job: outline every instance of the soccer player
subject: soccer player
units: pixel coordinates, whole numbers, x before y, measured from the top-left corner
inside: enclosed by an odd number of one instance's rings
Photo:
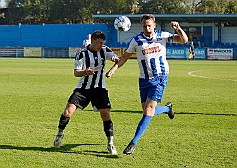
[[[90,43],[91,45],[91,34],[89,32],[87,35],[87,39],[83,40],[83,43],[81,48],[84,49],[82,48],[86,48]]]
[[[136,52],[138,62],[140,70],[139,84],[140,94],[141,103],[143,111],[143,115],[137,127],[134,137],[122,153],[127,154],[132,154],[140,138],[143,134],[147,128],[153,116],[164,113],[168,114],[169,118],[172,119],[174,118],[174,113],[172,110],[172,103],[168,102],[165,106],[158,106],[157,103],[162,101],[162,97],[167,84],[169,69],[168,63],[166,59],[166,44],[167,38],[171,38],[172,41],[176,43],[185,43],[189,40],[187,36],[180,26],[178,22],[171,22],[171,26],[178,34],[173,34],[159,30],[155,30],[156,25],[155,18],[152,14],[143,14],[140,20],[143,32],[138,34],[132,38],[126,51],[121,57],[119,62],[115,63],[113,67],[106,73],[106,77],[111,77],[117,69],[123,65],[129,58],[133,52]]]
[[[110,102],[106,88],[105,78],[104,73],[105,68],[106,60],[110,60],[114,62],[119,61],[119,57],[114,53],[113,53],[111,49],[104,45],[106,38],[105,34],[100,31],[96,31],[91,35],[92,43],[84,49],[78,51],[75,57],[74,70],[74,75],[77,77],[81,77],[75,89],[69,98],[65,109],[61,115],[59,122],[58,128],[58,132],[55,139],[54,144],[55,148],[59,148],[64,135],[63,131],[67,125],[70,118],[77,108],[83,109],[91,102],[93,106],[96,106],[100,113],[100,115],[103,121],[104,131],[107,137],[108,141],[107,148],[110,154],[117,154],[116,148],[113,143],[113,137],[114,133],[113,128],[113,123],[111,119],[110,112],[111,107]]]
[[[86,48],[90,43],[91,45],[91,35],[89,32],[87,35],[87,39],[83,40],[83,43],[81,48],[84,49],[82,48]],[[92,106],[94,112],[97,112],[99,110],[94,106]]]

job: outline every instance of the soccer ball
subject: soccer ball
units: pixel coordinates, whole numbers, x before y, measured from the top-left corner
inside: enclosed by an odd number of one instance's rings
[[[130,30],[131,26],[131,22],[129,18],[126,16],[121,16],[117,17],[114,21],[114,26],[116,30],[125,32],[129,30]]]

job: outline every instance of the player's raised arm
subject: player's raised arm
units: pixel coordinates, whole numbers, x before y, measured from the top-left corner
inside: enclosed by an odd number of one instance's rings
[[[188,38],[185,32],[183,31],[178,22],[173,21],[171,22],[171,26],[177,33],[177,35],[174,35],[173,38],[173,42],[175,43],[179,43],[183,44],[188,42]]]
[[[112,66],[110,70],[106,73],[106,77],[109,78],[114,74],[114,72],[126,62],[132,54],[130,53],[125,52],[120,58],[120,60]]]

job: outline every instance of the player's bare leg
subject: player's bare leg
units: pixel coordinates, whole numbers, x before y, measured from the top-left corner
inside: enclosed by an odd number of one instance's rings
[[[75,112],[76,108],[77,107],[73,104],[68,103],[66,106],[66,107],[60,118],[58,128],[58,132],[54,141],[54,147],[56,148],[60,148],[62,139],[63,139],[64,135],[63,131],[68,123],[72,114]]]

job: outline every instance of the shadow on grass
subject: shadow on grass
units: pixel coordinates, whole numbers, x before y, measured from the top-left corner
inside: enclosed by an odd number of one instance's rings
[[[237,114],[233,114],[229,113],[225,114],[217,113],[210,113],[194,112],[173,112],[178,115],[180,114],[183,115],[183,114],[187,115],[191,114],[192,115],[197,115],[195,114],[200,115],[210,115],[225,116],[237,116]],[[142,114],[142,111],[130,110],[111,110],[111,112],[116,113],[137,113]]]
[[[210,115],[225,116],[237,116],[237,114],[230,114],[226,113],[228,114],[214,113],[209,113],[195,112],[175,112],[175,114],[181,115],[179,114],[184,115],[182,114],[186,115],[190,115],[188,114],[195,115]]]
[[[237,114],[233,114],[227,113],[228,114],[215,113],[211,113],[195,112],[175,112],[175,114],[180,115],[180,114],[183,115],[183,114],[188,115],[213,115],[228,116],[237,116]],[[126,110],[111,110],[111,112],[118,113],[138,113],[142,114],[142,111]]]
[[[104,151],[99,152],[99,151],[88,150],[82,151],[73,151],[72,149],[79,146],[90,146],[101,145],[99,144],[65,144],[59,148],[49,147],[51,148],[39,147],[22,147],[10,145],[0,145],[0,149],[18,150],[27,151],[34,151],[49,152],[53,152],[68,153],[77,154],[86,155],[90,155],[98,157],[113,158],[118,158],[118,156],[116,155],[110,155],[108,152]]]
[[[225,116],[237,116],[237,114],[233,114],[229,113],[225,114],[217,113],[211,113],[195,112],[175,112],[175,114],[180,115],[210,115]],[[140,111],[132,110],[118,110],[114,109],[116,110],[111,110],[111,112],[116,113],[137,113],[142,114],[142,113],[141,109]],[[87,111],[93,111],[91,110],[84,110]]]
[[[142,114],[142,110],[137,110],[139,111],[133,110],[111,110],[111,112],[116,113],[138,113]],[[82,110],[88,112],[93,112],[93,110]]]

